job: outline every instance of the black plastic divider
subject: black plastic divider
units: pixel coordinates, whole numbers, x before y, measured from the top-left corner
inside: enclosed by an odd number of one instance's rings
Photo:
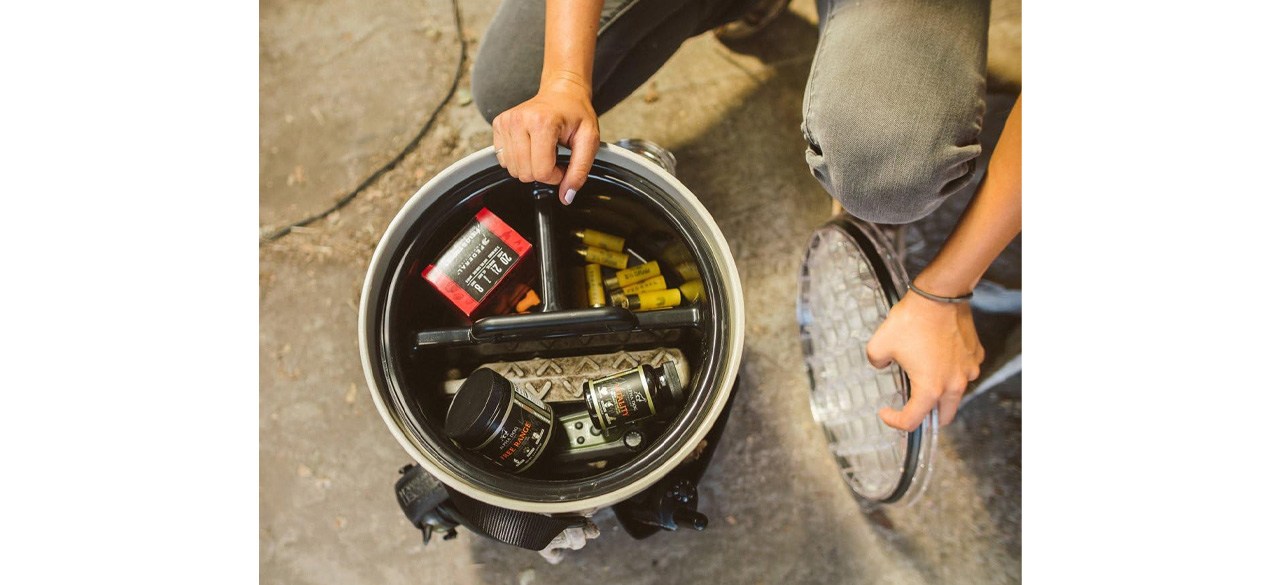
[[[421,331],[416,334],[416,347],[429,347],[478,344],[499,341],[536,339],[662,329],[697,328],[703,324],[703,312],[699,305],[636,313],[616,307],[566,310],[544,313],[505,315],[482,318],[470,327],[461,327]]]
[[[560,311],[558,259],[554,225],[555,207],[559,205],[556,187],[534,182],[533,194],[535,202],[538,253],[542,293],[541,302],[543,314]]]

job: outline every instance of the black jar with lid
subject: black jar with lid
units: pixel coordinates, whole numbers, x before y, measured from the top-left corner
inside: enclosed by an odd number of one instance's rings
[[[472,373],[464,382],[454,398],[446,415],[445,434],[460,446],[482,456],[509,471],[520,473],[530,468],[546,448],[554,426],[554,413],[546,403],[515,388],[510,381],[488,368],[481,368]]]
[[[583,386],[584,399],[593,424],[605,432],[618,429],[626,425],[652,417],[669,408],[683,403],[685,397],[676,362],[665,362],[660,370],[648,365],[644,365],[600,379],[586,382]]]

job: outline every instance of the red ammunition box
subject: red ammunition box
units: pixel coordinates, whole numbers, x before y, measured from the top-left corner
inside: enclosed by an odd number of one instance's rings
[[[525,269],[518,272],[532,248],[531,244],[510,226],[486,208],[482,208],[460,233],[450,242],[438,259],[423,270],[422,277],[451,302],[453,306],[469,318],[509,312],[512,306],[530,290],[531,275]]]

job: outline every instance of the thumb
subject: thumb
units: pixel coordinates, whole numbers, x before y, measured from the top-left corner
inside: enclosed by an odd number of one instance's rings
[[[586,181],[591,167],[599,147],[599,134],[594,125],[590,126],[583,125],[578,128],[570,139],[571,156],[563,179],[559,185],[559,197],[561,202],[566,205],[571,204],[578,190],[582,188]]]
[[[891,427],[908,432],[915,430],[934,407],[937,402],[932,402],[919,394],[913,394],[901,411],[887,407],[881,408],[878,414],[882,421]]]
[[[873,336],[866,345],[866,355],[869,363],[874,367],[878,369],[888,367],[892,361],[893,357],[893,352],[878,334]]]

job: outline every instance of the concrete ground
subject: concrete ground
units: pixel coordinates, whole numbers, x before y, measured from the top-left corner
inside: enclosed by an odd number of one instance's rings
[[[810,414],[794,314],[797,271],[806,237],[829,215],[830,200],[804,166],[799,107],[816,37],[814,6],[802,0],[761,38],[729,50],[707,34],[689,41],[647,86],[600,120],[605,140],[643,137],[671,148],[679,160],[679,175],[716,218],[735,254],[746,293],[748,326],[742,388],[722,444],[701,487],[702,510],[712,521],[705,532],[679,531],[634,542],[606,512],[596,517],[604,535],[554,567],[535,554],[464,532],[455,540],[422,546],[420,534],[402,517],[391,489],[399,467],[410,461],[380,420],[364,383],[356,341],[356,307],[369,256],[389,220],[420,185],[453,161],[490,144],[490,130],[462,90],[417,149],[349,206],[310,227],[260,247],[260,577],[266,583],[725,583],[1004,583],[1021,581],[1021,376],[973,400],[941,435],[933,483],[918,505],[866,515],[849,494]],[[260,223],[265,231],[323,209],[396,154],[446,92],[458,57],[448,0],[402,3],[268,1],[261,4],[260,89]],[[1021,70],[1010,19],[993,23],[993,76]],[[464,32],[471,56],[497,5],[497,0],[463,2]],[[1018,319],[990,319],[982,323],[989,350],[997,348]],[[997,2],[996,15],[1019,13],[1017,3]]]

